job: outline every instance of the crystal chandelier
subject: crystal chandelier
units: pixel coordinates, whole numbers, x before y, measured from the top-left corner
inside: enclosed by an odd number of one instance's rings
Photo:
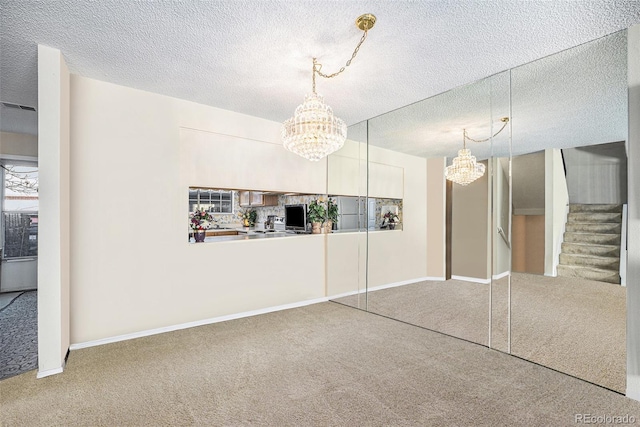
[[[453,158],[452,165],[445,167],[445,175],[446,179],[458,184],[465,186],[483,176],[485,171],[485,164],[477,163],[475,156],[472,156],[470,150],[466,148],[466,139],[475,142],[486,142],[500,133],[506,126],[509,120],[508,116],[501,119],[503,126],[491,137],[481,140],[476,140],[468,137],[466,129],[463,129],[463,149],[458,151],[458,157]]]
[[[476,163],[476,157],[472,156],[470,150],[466,148],[466,143],[463,149],[458,151],[458,156],[453,159],[452,165],[446,167],[445,174],[446,179],[458,184],[465,186],[483,176],[485,171],[485,165],[480,163]]]
[[[297,107],[293,117],[284,122],[282,130],[283,145],[286,149],[311,161],[317,161],[330,154],[342,148],[347,134],[347,127],[344,121],[334,115],[331,107],[325,104],[322,96],[315,91],[315,75],[318,71],[316,58],[313,58],[313,92],[305,96],[304,103]]]
[[[317,161],[343,147],[347,134],[347,127],[344,121],[334,115],[331,107],[325,104],[322,96],[316,92],[316,74],[326,78],[332,78],[342,73],[351,63],[357,54],[360,47],[366,38],[368,30],[372,28],[376,19],[371,13],[359,16],[355,23],[364,33],[360,41],[353,52],[352,56],[340,70],[331,74],[325,74],[321,72],[322,65],[317,63],[317,59],[313,57],[312,82],[312,93],[306,95],[303,103],[296,108],[294,115],[283,123],[282,132],[283,145],[286,149],[311,161]]]

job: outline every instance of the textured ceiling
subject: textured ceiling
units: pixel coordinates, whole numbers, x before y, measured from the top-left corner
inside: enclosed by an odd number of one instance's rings
[[[640,1],[385,1],[274,0],[176,1],[32,1],[0,0],[0,101],[37,107],[36,51],[38,43],[61,49],[72,73],[278,121],[287,119],[311,87],[311,56],[317,56],[327,72],[335,71],[349,58],[362,33],[352,23],[361,13],[374,13],[379,20],[351,66],[341,77],[318,81],[318,90],[340,118],[352,124],[558,51],[627,27],[640,21]],[[14,118],[2,108],[1,129],[36,133],[34,114],[25,112]]]
[[[604,37],[446,92],[368,120],[368,140],[373,145],[424,157],[446,156],[451,159],[462,146],[462,133],[465,128],[470,137],[477,140],[485,139],[500,130],[502,117],[511,117],[510,125],[490,143],[468,142],[467,146],[479,160],[493,156],[503,157],[509,155],[509,133],[511,131],[513,155],[535,152],[549,148],[566,148],[627,140],[627,54],[626,31],[621,31]],[[361,125],[354,125],[351,137],[366,135],[358,131]]]

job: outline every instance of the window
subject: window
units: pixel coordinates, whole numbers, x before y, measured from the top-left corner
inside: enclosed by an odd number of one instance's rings
[[[225,213],[229,214],[234,212],[233,205],[233,192],[229,190],[210,189],[198,188],[189,188],[189,212],[193,212],[198,209],[202,209],[211,213],[216,214]]]
[[[8,259],[30,257],[37,257],[38,237],[38,170],[36,164],[20,163],[6,163],[1,164],[2,178],[2,216],[3,258]]]

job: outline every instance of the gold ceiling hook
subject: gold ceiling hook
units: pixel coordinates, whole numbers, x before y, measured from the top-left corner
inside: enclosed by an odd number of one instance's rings
[[[375,26],[376,18],[373,14],[363,14],[356,19],[356,26],[361,30],[366,32]]]
[[[359,42],[353,52],[351,57],[337,72],[329,74],[324,74],[318,69],[317,74],[325,78],[331,78],[335,77],[345,71],[346,68],[351,65],[351,63],[355,58],[361,46],[365,40],[367,36],[367,32],[373,27],[376,21],[376,17],[372,14],[366,14],[359,16],[356,20],[356,26],[364,32]]]

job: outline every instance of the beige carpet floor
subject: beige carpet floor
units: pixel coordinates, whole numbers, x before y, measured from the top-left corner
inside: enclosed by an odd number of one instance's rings
[[[0,381],[0,425],[5,426],[433,426],[575,426],[576,416],[623,416],[628,414],[640,421],[640,403],[605,389],[488,348],[330,302],[81,350],[71,351],[65,373],[37,380],[34,371]]]
[[[426,281],[369,292],[366,298],[366,309],[371,312],[437,331],[487,346],[489,342],[489,285],[455,280],[448,281]],[[337,302],[358,308],[365,309],[365,298],[361,295],[352,295],[334,300]]]
[[[626,289],[618,285],[575,278],[549,277],[514,272],[511,279],[511,350],[513,354],[623,393],[626,388]],[[491,307],[491,347],[503,351],[508,350],[508,278],[503,278],[492,283],[491,306],[489,300],[489,285],[453,280],[438,282],[423,282],[371,292],[366,296],[368,311],[485,345],[489,345],[489,307]],[[336,300],[341,303],[364,308],[363,297],[350,296]]]
[[[512,278],[512,337],[511,350],[513,354],[621,392],[626,390],[626,288],[619,285],[566,277],[549,278],[543,276],[524,274],[514,274]]]

